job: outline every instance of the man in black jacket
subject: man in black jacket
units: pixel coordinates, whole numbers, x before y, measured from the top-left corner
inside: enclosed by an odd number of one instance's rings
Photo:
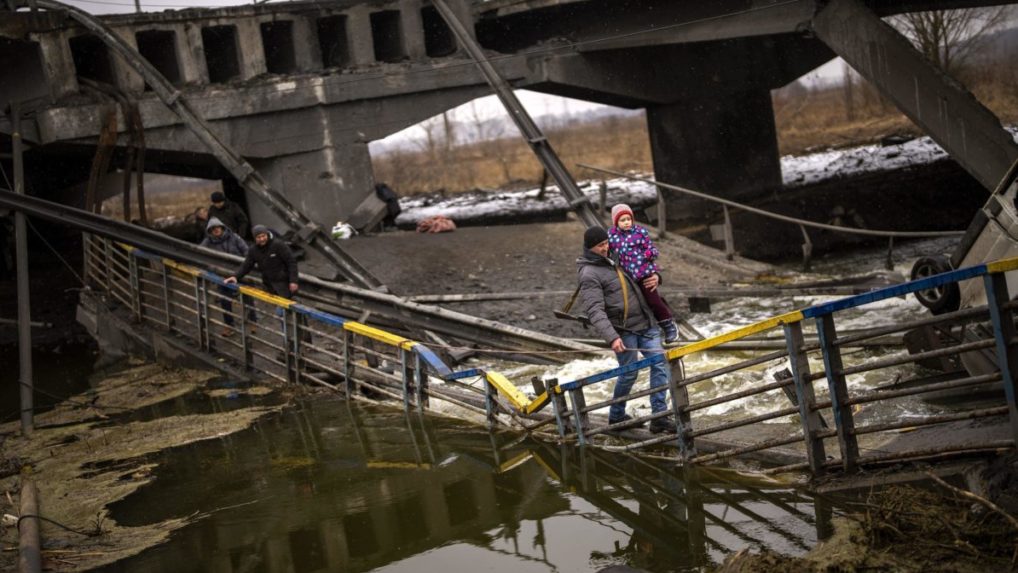
[[[208,209],[208,216],[210,220],[213,217],[217,218],[230,229],[235,233],[242,238],[248,237],[248,227],[249,223],[247,215],[244,211],[238,204],[226,199],[225,194],[221,191],[214,191],[210,197],[212,204]]]
[[[248,250],[243,262],[234,275],[226,278],[224,282],[228,284],[234,284],[256,268],[261,272],[264,289],[271,294],[285,298],[291,299],[298,289],[298,269],[296,259],[287,245],[281,239],[275,238],[266,226],[256,225],[253,229],[255,244]]]
[[[283,240],[276,238],[268,228],[262,225],[255,225],[252,230],[256,243],[248,250],[243,262],[234,275],[226,278],[223,283],[235,284],[252,270],[257,267],[262,276],[263,287],[266,292],[287,299],[292,299],[299,287],[298,280],[298,269],[295,256]],[[304,316],[299,316],[301,338],[304,343],[309,344],[313,341]],[[277,308],[277,314],[283,316],[283,308]],[[284,318],[283,328],[284,332],[288,327]]]

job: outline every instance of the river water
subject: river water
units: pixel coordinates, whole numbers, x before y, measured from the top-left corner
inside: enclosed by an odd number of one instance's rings
[[[470,424],[331,398],[308,400],[241,433],[223,439],[179,448],[161,456],[156,482],[112,507],[112,514],[123,526],[138,525],[198,513],[206,516],[174,534],[168,543],[100,570],[130,572],[495,571],[595,571],[614,564],[627,564],[653,571],[691,571],[720,562],[731,552],[747,547],[797,555],[808,550],[827,529],[832,507],[793,486],[721,470],[685,473],[668,465],[517,440],[513,434],[490,434]]]
[[[198,514],[193,523],[173,533],[170,542],[99,570],[114,572],[494,571],[518,573],[532,571],[597,571],[612,565],[627,565],[655,572],[701,570],[744,548],[794,555],[805,553],[830,532],[830,517],[839,512],[836,501],[814,497],[796,484],[765,479],[731,469],[685,470],[666,463],[518,440],[514,433],[489,434],[483,427],[458,420],[321,396],[305,399],[237,434],[160,453],[155,481],[112,507],[112,517],[127,527]],[[824,301],[818,297],[717,302],[712,315],[692,315],[693,325],[709,335],[780,313]],[[917,318],[925,312],[913,299],[893,299],[840,319],[839,328],[859,328]],[[615,365],[608,356],[552,368],[479,362],[520,381],[538,375],[566,381]],[[882,251],[817,261],[818,273],[861,273],[881,267]],[[736,391],[766,379],[778,364],[725,377],[704,391],[704,397]],[[706,412],[719,418],[774,409],[784,398],[776,392]],[[905,274],[916,255],[948,250],[948,244],[922,241],[896,251],[896,270]],[[688,359],[687,370],[706,371],[749,356],[745,353],[709,353]],[[931,407],[916,401],[905,401],[886,411],[872,410],[877,420],[929,413]],[[886,370],[878,380],[861,375],[848,383],[865,386],[886,383]],[[607,398],[611,385],[589,388],[590,398]],[[648,406],[633,402],[630,408],[639,413]],[[865,351],[860,358],[890,351]]]

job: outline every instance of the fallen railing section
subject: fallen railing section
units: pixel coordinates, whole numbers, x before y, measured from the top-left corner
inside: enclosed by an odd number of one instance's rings
[[[306,382],[342,391],[350,398],[385,397],[402,403],[406,410],[442,409],[437,400],[471,411],[491,427],[499,425],[523,430],[550,440],[612,450],[668,456],[688,464],[708,464],[740,457],[756,457],[779,467],[767,471],[809,470],[817,476],[837,467],[848,472],[862,465],[1013,448],[1018,436],[1018,410],[1015,403],[1018,355],[1013,313],[1018,304],[1010,299],[1004,273],[1018,269],[1018,258],[958,270],[787,313],[608,370],[566,382],[549,381],[549,388],[532,399],[502,374],[475,368],[454,373],[431,348],[419,342],[246,286],[226,285],[220,275],[90,235],[86,240],[86,266],[90,284],[130,310],[136,321],[188,339],[203,351],[228,359],[244,368],[289,383]],[[982,278],[990,305],[844,335],[838,333],[837,322],[855,308],[955,282]],[[886,406],[910,397],[988,384],[1004,385],[1006,404],[956,410],[919,419],[871,420],[857,409],[878,401]],[[620,400],[639,400],[660,389],[640,389],[623,398],[588,403],[588,391],[633,371],[638,373],[666,362],[670,403],[668,409],[609,426],[604,410]],[[993,370],[947,380],[919,378],[912,386],[859,390],[852,381],[863,375],[889,381],[919,373],[912,365],[925,360],[977,353],[986,357]],[[686,358],[722,345],[781,329],[786,347],[704,372],[690,371]],[[865,359],[844,349],[883,336],[932,325],[955,339],[914,355],[901,351]],[[998,433],[966,438],[961,430],[928,446],[901,433],[975,419],[995,420]],[[652,434],[634,427],[658,419],[673,424],[678,433]],[[735,375],[760,382],[732,387]],[[803,330],[816,330],[816,341],[807,343]],[[724,417],[711,412],[716,406],[725,409]],[[778,373],[766,380],[766,370]]]

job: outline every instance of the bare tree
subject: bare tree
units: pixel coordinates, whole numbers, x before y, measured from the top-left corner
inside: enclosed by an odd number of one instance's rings
[[[956,73],[963,66],[965,62],[988,38],[988,33],[998,28],[1010,17],[1011,9],[1008,5],[984,8],[957,9],[907,13],[892,17],[889,21],[904,35],[936,66],[947,73]]]

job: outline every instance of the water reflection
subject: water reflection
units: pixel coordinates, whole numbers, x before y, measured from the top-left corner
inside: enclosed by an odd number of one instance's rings
[[[318,398],[232,437],[168,452],[155,483],[112,508],[114,517],[124,525],[136,525],[199,512],[209,515],[175,534],[169,543],[109,567],[105,571],[257,572],[474,570],[505,571],[594,571],[612,564],[628,564],[654,571],[692,571],[747,546],[796,555],[809,549],[827,526],[830,511],[794,487],[746,478],[728,470],[686,471],[637,459],[525,441],[512,434],[494,434],[454,421]]]

